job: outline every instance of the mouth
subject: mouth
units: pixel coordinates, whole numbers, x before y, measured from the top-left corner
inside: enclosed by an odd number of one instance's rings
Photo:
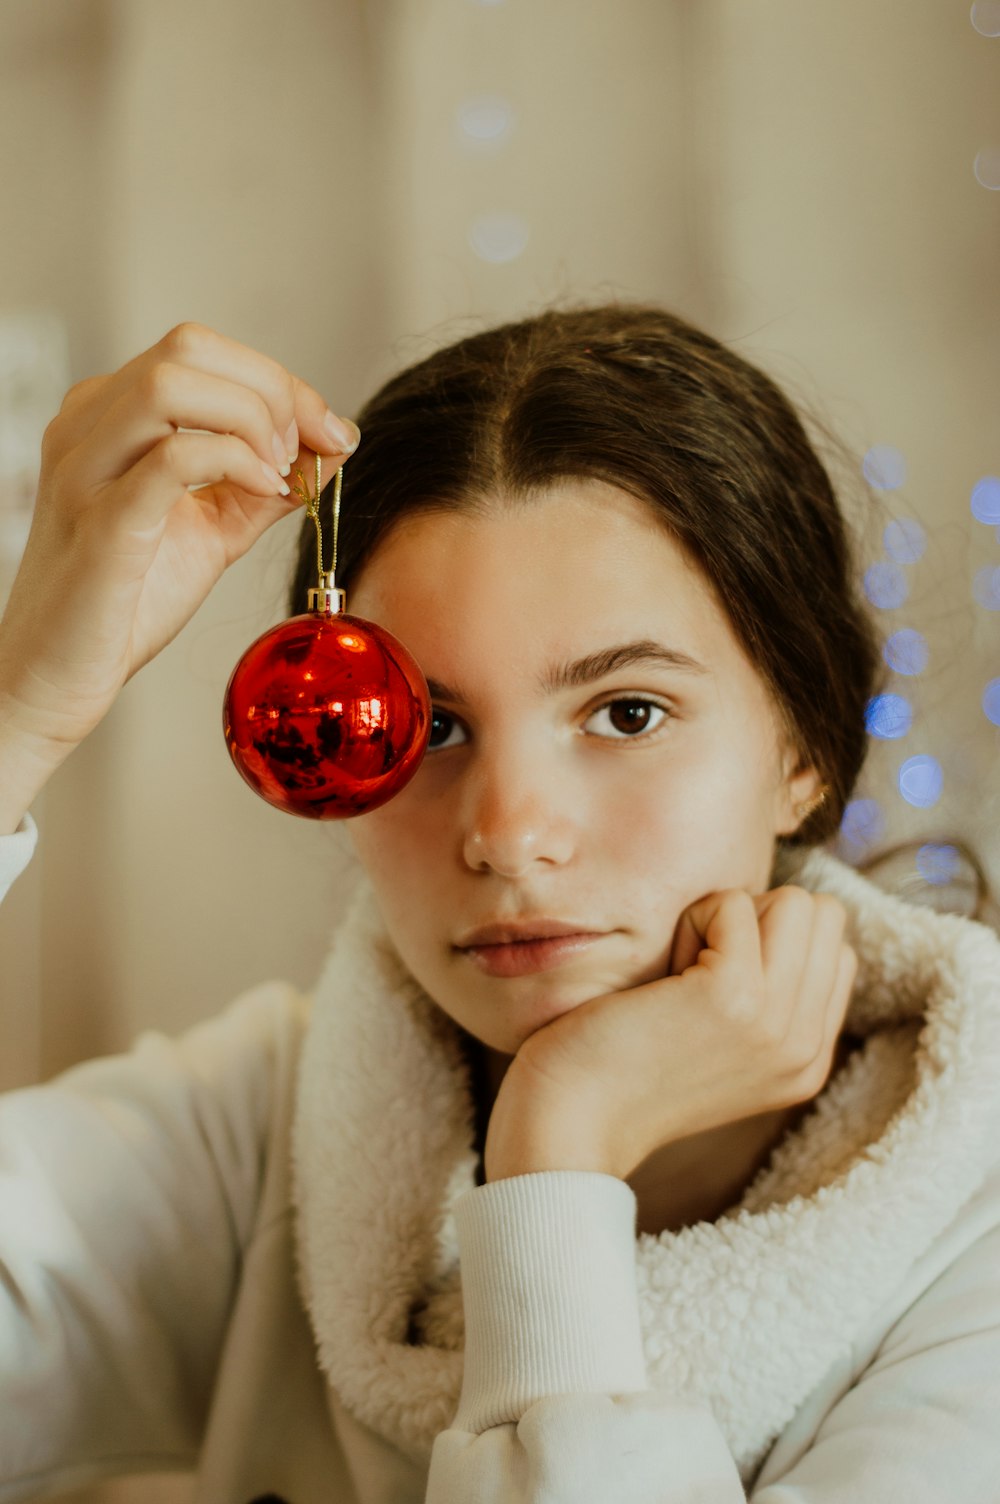
[[[462,946],[458,948],[476,967],[487,974],[499,977],[516,977],[553,969],[606,937],[602,932],[571,931],[566,933],[544,935],[530,938]]]

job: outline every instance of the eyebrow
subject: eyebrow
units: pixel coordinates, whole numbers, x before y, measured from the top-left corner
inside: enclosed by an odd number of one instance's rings
[[[538,684],[542,694],[552,694],[564,689],[582,687],[624,668],[642,664],[652,664],[706,676],[711,672],[705,665],[682,651],[668,647],[651,639],[642,639],[606,648],[574,661],[549,668],[539,677]],[[465,697],[456,689],[440,681],[427,678],[428,689],[432,699],[462,703]]]

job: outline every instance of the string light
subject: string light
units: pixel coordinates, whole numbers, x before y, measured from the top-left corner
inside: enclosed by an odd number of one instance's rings
[[[868,798],[859,798],[850,801],[846,804],[841,822],[840,832],[848,846],[856,848],[855,855],[877,843],[885,834],[885,816],[878,801]]]
[[[981,701],[983,710],[988,720],[995,725],[1000,726],[1000,678],[995,678],[986,685]]]
[[[943,773],[940,765],[935,758],[927,754],[919,754],[905,760],[898,772],[898,787],[903,798],[910,804],[919,808],[928,808],[936,804],[943,790]]]
[[[870,485],[879,490],[894,490],[904,485],[906,477],[906,461],[901,451],[891,445],[876,445],[869,449],[864,457],[862,465],[863,474]]]
[[[868,703],[865,712],[865,724],[870,735],[882,740],[893,740],[901,738],[907,734],[911,728],[913,715],[911,704],[905,697],[890,692],[874,696]]]
[[[889,522],[884,531],[883,542],[886,551],[892,559],[899,563],[913,563],[919,560],[926,550],[927,539],[925,530],[919,522],[911,518],[900,518]]]
[[[984,188],[993,191],[1000,189],[1000,146],[993,146],[983,147],[976,156],[973,167],[975,177]]]
[[[469,242],[472,248],[481,259],[494,263],[504,263],[514,260],[523,253],[529,238],[528,226],[520,216],[508,213],[489,213],[476,218],[469,231]]]
[[[971,21],[974,28],[982,35],[988,37],[995,37],[1000,36],[1000,0],[976,0],[971,9]]]
[[[915,863],[918,871],[927,883],[937,886],[943,885],[956,879],[961,869],[961,858],[956,848],[950,844],[929,842],[922,844],[916,855]]]
[[[911,628],[902,628],[892,633],[886,640],[883,646],[883,657],[888,666],[896,672],[908,676],[918,675],[926,668],[929,658],[929,649],[925,637],[918,631]]]
[[[981,478],[973,488],[970,497],[970,505],[973,516],[979,521],[988,525],[1000,525],[1000,477],[989,475]]]
[[[1000,610],[1000,566],[984,566],[976,572],[973,582],[973,594],[977,602],[987,610]]]
[[[865,573],[863,583],[865,593],[869,601],[879,609],[893,609],[903,604],[909,596],[909,586],[905,572],[900,565],[894,562],[879,561],[869,566]]]

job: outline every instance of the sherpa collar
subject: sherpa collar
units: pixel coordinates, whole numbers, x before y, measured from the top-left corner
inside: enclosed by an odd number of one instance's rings
[[[981,1183],[995,1156],[996,1082],[1000,1075],[1000,943],[984,926],[897,900],[832,856],[817,849],[794,876],[800,886],[834,894],[845,906],[860,965],[846,1027],[865,1039],[747,1188],[739,1203],[716,1221],[636,1239],[637,1281],[650,1388],[707,1397],[745,1479],[813,1388]],[[464,1330],[454,1213],[456,1198],[475,1187],[474,1115],[469,1073],[455,1024],[423,993],[392,947],[369,886],[363,882],[320,974],[301,1059],[293,1145],[299,1276],[326,1375],[348,1411],[410,1457],[428,1464],[434,1439],[453,1419],[461,1388]]]

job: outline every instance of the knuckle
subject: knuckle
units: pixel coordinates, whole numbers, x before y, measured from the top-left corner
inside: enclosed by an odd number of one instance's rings
[[[160,343],[168,352],[180,356],[192,356],[202,347],[206,331],[204,326],[194,321],[184,321],[171,328]]]
[[[57,456],[61,448],[62,426],[59,413],[48,422],[43,432],[41,444],[41,453],[43,461],[51,463]]]
[[[157,361],[146,370],[140,381],[140,394],[145,405],[157,408],[167,405],[174,382],[175,366],[168,361]]]
[[[157,447],[159,461],[162,467],[172,475],[179,477],[182,469],[182,460],[184,445],[184,440],[182,434],[174,433],[161,441]]]

